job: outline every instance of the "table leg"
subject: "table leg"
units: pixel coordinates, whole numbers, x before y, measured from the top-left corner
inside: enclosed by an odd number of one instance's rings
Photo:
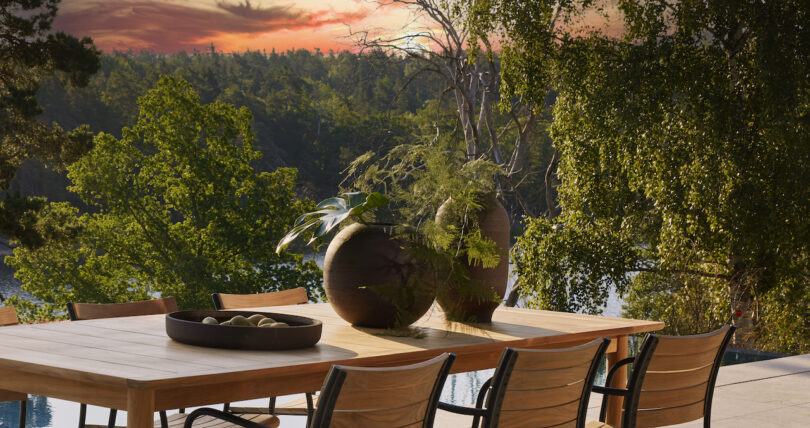
[[[127,400],[127,428],[153,428],[154,424],[155,398],[154,390],[129,389]]]
[[[622,406],[623,397],[611,396],[609,399],[606,418],[606,422],[610,425],[617,427],[621,426]],[[619,361],[628,357],[628,336],[624,335],[615,337],[616,345],[616,352],[607,354],[607,368],[608,370]],[[618,388],[623,388],[626,386],[627,370],[627,366],[622,366],[615,374],[612,381],[611,387]]]

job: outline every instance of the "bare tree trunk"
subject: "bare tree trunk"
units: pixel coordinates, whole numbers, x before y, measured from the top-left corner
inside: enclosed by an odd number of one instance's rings
[[[733,341],[735,346],[749,349],[754,347],[751,337],[758,320],[754,291],[757,275],[746,271],[746,267],[733,249],[728,261],[733,272],[729,285],[729,294],[731,308],[737,328],[735,332]],[[746,85],[742,84],[743,79],[737,57],[744,47],[747,37],[746,29],[738,22],[734,22],[724,44],[728,60],[729,73],[731,77],[729,90],[737,95],[734,105],[734,113],[731,118],[728,137],[734,146],[741,144],[740,139],[746,127],[744,123],[745,91]]]
[[[755,349],[755,344],[752,339],[753,335],[753,331],[758,321],[758,313],[755,295],[755,286],[758,275],[757,272],[746,271],[744,264],[737,256],[732,255],[728,260],[734,272],[728,282],[730,304],[734,322],[737,328],[734,335],[733,342],[735,347],[750,349]]]
[[[545,174],[545,197],[548,209],[548,218],[553,219],[561,213],[561,209],[556,203],[554,195],[553,180],[553,176],[556,172],[560,158],[559,151],[555,148],[553,155]]]
[[[464,135],[466,146],[466,152],[467,160],[473,160],[477,157],[478,153],[475,140],[473,126],[465,98],[461,88],[456,88],[454,91],[456,99],[456,102],[460,120],[464,130]]]
[[[556,148],[545,174],[545,195],[548,207],[548,218],[552,219],[559,215],[561,211],[555,202],[552,178],[553,175],[556,171],[559,160],[559,153]],[[512,288],[508,297],[504,304],[509,307],[514,307],[518,302],[520,295],[518,284],[517,283]]]
[[[519,129],[516,145],[511,158],[508,173],[510,176],[514,176],[522,171],[526,163],[531,143],[535,133],[533,132],[536,121],[535,113],[529,109],[530,111],[528,119],[521,130],[520,123],[515,120],[518,125]]]

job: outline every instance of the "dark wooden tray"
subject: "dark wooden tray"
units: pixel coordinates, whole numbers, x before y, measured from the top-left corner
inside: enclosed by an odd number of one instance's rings
[[[320,340],[322,329],[322,321],[306,317],[275,313],[248,311],[209,311],[193,310],[173,312],[166,315],[166,333],[174,340],[182,343],[199,346],[232,349],[255,350],[279,350],[303,348],[313,346]],[[281,322],[287,323],[290,327],[279,327],[269,328],[263,327],[202,324],[202,319],[210,316],[216,318],[220,322],[225,321],[237,315],[249,316],[257,313]]]

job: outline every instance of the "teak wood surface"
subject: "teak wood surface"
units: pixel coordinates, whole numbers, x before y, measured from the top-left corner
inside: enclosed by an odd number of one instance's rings
[[[128,426],[134,428],[152,427],[154,411],[198,406],[319,390],[330,367],[334,364],[357,366],[387,366],[411,364],[427,360],[444,352],[453,352],[458,356],[451,372],[463,372],[495,367],[505,346],[524,348],[550,348],[583,343],[599,337],[619,338],[619,345],[608,350],[614,361],[626,357],[626,335],[661,329],[665,324],[658,322],[502,307],[496,311],[491,324],[469,325],[446,321],[437,305],[414,325],[421,336],[397,337],[376,329],[353,327],[337,316],[329,304],[300,305],[254,308],[258,311],[289,313],[319,319],[324,323],[321,341],[312,348],[283,351],[249,351],[196,347],[175,342],[165,334],[165,315],[153,315],[107,319],[13,326],[0,328],[0,390],[18,391],[128,411]]]

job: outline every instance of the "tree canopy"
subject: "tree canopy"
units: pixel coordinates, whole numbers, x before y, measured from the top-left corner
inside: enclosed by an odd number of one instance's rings
[[[92,136],[84,126],[67,132],[56,124],[47,125],[39,120],[38,116],[42,111],[36,98],[42,77],[55,74],[63,82],[75,87],[85,86],[99,66],[99,54],[88,37],[80,39],[61,33],[51,33],[51,24],[56,14],[59,0],[11,0],[0,3],[0,140],[0,192],[6,191],[20,164],[26,159],[35,158],[60,171],[91,148]],[[14,239],[26,245],[38,245],[43,239],[35,230],[35,213],[44,206],[44,200],[18,195],[0,197],[0,236]]]
[[[197,308],[211,306],[210,295],[214,292],[248,293],[305,286],[313,298],[320,296],[320,271],[312,261],[303,262],[301,256],[275,254],[275,244],[294,219],[312,205],[310,201],[295,199],[295,169],[281,168],[273,172],[257,173],[250,164],[261,155],[254,149],[250,110],[218,102],[203,104],[186,81],[165,76],[139,102],[140,111],[136,125],[123,129],[121,139],[101,132],[95,139],[95,147],[85,156],[68,167],[68,175],[81,198],[94,211],[82,214],[67,203],[50,203],[42,220],[46,242],[38,248],[18,247],[6,262],[16,269],[24,289],[45,303],[36,316],[51,316],[69,301],[122,302],[147,298],[156,294],[177,296],[180,307]],[[27,316],[32,316],[33,303],[14,301],[28,310]]]
[[[334,194],[343,172],[355,158],[368,151],[383,154],[395,146],[417,142],[431,143],[438,135],[454,150],[464,150],[464,133],[453,97],[443,93],[445,86],[441,78],[432,73],[420,72],[424,66],[418,59],[384,54],[380,51],[325,53],[296,50],[278,53],[258,52],[223,54],[216,51],[163,55],[147,52],[119,52],[101,55],[101,69],[84,89],[63,88],[52,80],[44,80],[39,97],[44,108],[43,117],[68,127],[86,123],[93,132],[103,131],[118,136],[122,127],[133,122],[137,116],[136,100],[164,74],[181,77],[190,82],[204,102],[221,101],[249,108],[253,114],[252,126],[256,133],[255,146],[264,156],[253,164],[258,171],[271,171],[280,166],[295,167],[299,172],[299,192],[318,201]],[[522,204],[505,188],[505,205],[516,217],[525,210],[540,213],[546,209],[545,194],[527,190],[544,185],[543,171],[552,155],[547,130],[548,111],[534,121],[527,121],[519,115],[517,124],[510,113],[493,108],[492,115],[504,156],[509,159],[519,145],[522,152],[519,163],[509,162],[514,185],[522,189]],[[59,181],[36,182],[43,174],[32,174],[33,167],[25,166],[14,186],[22,191],[46,188],[50,196],[63,200],[72,197],[58,189]]]
[[[733,321],[742,327],[737,344],[802,353],[810,349],[810,217],[810,89],[810,9],[805,1],[739,3],[735,1],[685,2],[623,0],[617,9],[625,30],[619,38],[595,32],[565,38],[551,64],[557,96],[552,133],[555,146],[561,152],[559,202],[563,212],[557,220],[533,219],[516,252],[521,284],[538,306],[597,311],[610,284],[629,294],[629,315],[663,319],[676,333],[688,333]],[[532,57],[532,51],[511,51],[518,63]]]

